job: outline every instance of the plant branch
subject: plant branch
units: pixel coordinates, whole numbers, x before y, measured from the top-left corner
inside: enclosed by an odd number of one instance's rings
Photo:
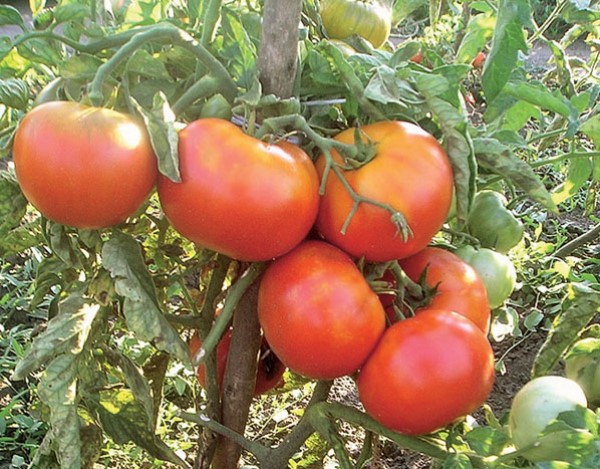
[[[242,435],[232,430],[226,426],[203,414],[200,415],[182,411],[178,414],[184,420],[196,423],[235,442],[261,460],[268,460],[271,449],[266,447],[259,443],[247,439]]]
[[[99,67],[89,89],[89,99],[95,105],[99,105],[103,102],[102,86],[104,82],[117,66],[124,60],[131,56],[133,52],[149,42],[153,41],[179,45],[194,54],[203,64],[221,85],[224,96],[229,100],[233,100],[237,92],[237,86],[224,66],[202,45],[186,32],[169,23],[161,23],[150,29],[137,33],[106,62]]]
[[[554,254],[554,256],[560,258],[564,258],[580,247],[592,241],[600,236],[600,224],[597,225],[585,233],[579,236],[566,244],[557,250]]]

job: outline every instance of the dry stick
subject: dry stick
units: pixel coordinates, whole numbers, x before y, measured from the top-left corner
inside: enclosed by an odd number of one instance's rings
[[[256,375],[257,357],[261,340],[256,308],[257,299],[256,288],[252,288],[235,312],[231,346],[229,356],[235,358],[227,366],[224,378],[222,401],[222,423],[229,428],[243,435],[253,395]],[[298,58],[298,37],[302,0],[264,0],[262,35],[259,56],[259,74],[264,94],[273,94],[281,98],[289,98],[292,94]],[[218,469],[236,469],[241,453],[241,447],[230,439],[220,438],[213,462],[214,467]]]
[[[596,226],[585,233],[574,239],[557,250],[554,254],[555,257],[561,258],[565,258],[575,250],[580,247],[590,242],[596,238],[600,236],[600,224],[596,225]]]

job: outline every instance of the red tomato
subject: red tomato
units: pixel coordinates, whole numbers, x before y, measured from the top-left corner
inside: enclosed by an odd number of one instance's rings
[[[344,252],[322,241],[306,241],[289,253],[276,260],[267,268],[259,287],[258,310],[259,319],[266,338],[276,354],[288,368],[307,377],[317,379],[331,379],[355,372],[365,361],[380,337],[385,327],[385,314],[377,297],[353,262]]]
[[[484,403],[491,390],[494,379],[494,357],[492,349],[484,334],[471,322],[456,313],[444,310],[428,309],[412,318],[401,321],[388,328],[371,355],[359,373],[357,381],[359,397],[368,414],[383,425],[395,431],[413,435],[430,433],[475,410]]]
[[[333,172],[328,175],[325,192],[321,199],[316,226],[325,239],[356,257],[364,257],[370,261],[386,261],[403,258],[413,254],[424,248],[446,220],[452,199],[453,173],[447,156],[434,137],[415,125],[404,122],[380,122],[362,127],[361,131],[376,145],[376,155],[370,162],[355,170],[344,170],[343,174],[356,193],[363,197],[387,204],[403,214],[413,234],[403,241],[388,211],[367,203],[361,203],[350,223],[345,234],[341,234],[341,229],[354,203],[347,190]],[[335,137],[339,141],[350,144],[354,142],[355,129],[347,129]],[[322,176],[325,166],[325,158],[322,154],[317,161],[317,170]],[[333,159],[340,164],[344,164],[338,152],[332,151]]]
[[[312,227],[318,208],[318,194],[319,180],[310,158],[298,147],[288,143],[273,145],[261,141],[245,134],[231,122],[215,118],[207,118],[193,121],[179,135],[179,157],[182,182],[176,183],[163,176],[159,177],[158,192],[163,209],[172,226],[182,235],[200,245],[239,260],[250,261],[268,260],[286,253],[302,241]]]
[[[281,361],[277,358],[271,350],[267,342],[263,339],[261,346],[256,378],[255,391],[255,395],[263,394],[282,384],[285,367]],[[228,330],[224,335],[217,346],[216,352],[218,381],[221,390],[222,386],[232,337],[232,331]],[[189,344],[191,356],[195,355],[203,343],[197,333],[191,339]],[[197,370],[198,381],[203,388],[206,386],[205,365],[200,365]]]
[[[432,288],[437,285],[437,293],[427,307],[454,311],[468,318],[476,324],[483,332],[487,333],[490,323],[491,314],[485,286],[474,268],[453,253],[437,247],[428,247],[420,252],[400,262],[401,267],[413,281],[418,282],[423,272],[427,269],[426,285]]]
[[[472,66],[475,68],[479,68],[483,67],[484,64],[487,56],[485,52],[481,51],[475,56],[475,57],[472,62]]]
[[[131,116],[107,109],[87,106],[72,102],[57,102],[44,103],[34,108],[23,119],[15,135],[13,153],[17,178],[26,197],[45,217],[58,223],[84,229],[98,229],[115,225],[123,221],[139,208],[155,185],[157,174],[157,164],[148,136],[143,126]]]
[[[410,58],[410,61],[415,62],[413,63],[421,64],[421,61],[422,63],[424,57],[422,52],[420,51],[418,52]]]

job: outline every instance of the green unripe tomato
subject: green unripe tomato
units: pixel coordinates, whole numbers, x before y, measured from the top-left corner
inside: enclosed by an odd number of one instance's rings
[[[487,248],[482,248],[478,250],[471,246],[466,245],[456,249],[455,254],[469,264],[476,270],[485,286],[487,293],[490,308],[494,309],[502,305],[511,294],[514,289],[516,281],[516,271],[512,262],[507,256]]]
[[[468,229],[471,235],[477,238],[483,247],[490,248],[502,253],[506,253],[512,248],[518,244],[522,238],[524,229],[523,224],[505,207],[507,202],[505,197],[501,194],[497,192],[489,190],[485,190],[478,193],[475,197],[468,219]]]
[[[579,384],[583,390],[589,403],[596,407],[600,406],[600,339],[596,338],[586,338],[576,342],[565,358],[565,373],[567,378],[571,379]]]
[[[562,460],[569,455],[565,444],[568,433],[561,431],[548,434],[540,439],[540,437],[546,426],[562,412],[575,410],[578,406],[587,407],[587,402],[584,392],[576,382],[560,376],[544,376],[532,380],[520,389],[513,399],[509,416],[509,429],[512,440],[517,449],[532,447],[523,454],[529,461],[541,461]],[[531,446],[536,442],[537,446]]]
[[[321,20],[330,39],[344,39],[355,34],[367,40],[376,48],[384,44],[390,35],[392,11],[377,0],[321,0],[320,5]]]

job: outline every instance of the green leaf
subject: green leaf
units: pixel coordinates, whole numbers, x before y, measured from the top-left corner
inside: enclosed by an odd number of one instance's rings
[[[551,211],[556,212],[557,209],[550,195],[541,181],[529,164],[519,159],[509,147],[503,144],[496,139],[490,138],[475,138],[473,142],[477,159],[481,166],[496,173],[501,176],[507,179],[526,193],[534,200],[538,202]]]
[[[465,35],[462,40],[456,55],[456,62],[470,64],[476,56],[478,52],[482,50],[493,35],[494,28],[496,23],[496,18],[488,14],[480,14],[471,18],[467,26]]]
[[[557,91],[552,92],[545,86],[541,84],[531,84],[522,82],[518,83],[514,83],[510,82],[505,85],[504,92],[516,99],[530,103],[536,106],[556,113],[568,119],[571,125],[571,132],[573,132],[577,123],[578,112],[568,99]]]
[[[457,216],[460,222],[466,223],[466,219],[475,189],[476,168],[471,140],[467,133],[467,118],[449,103],[431,94],[432,89],[430,80],[424,81],[420,75],[416,81],[418,90],[425,96],[431,112],[438,121],[443,133],[443,144],[453,167],[457,212]]]
[[[445,459],[441,469],[470,469],[473,467],[468,456],[462,453],[453,453]]]
[[[222,44],[218,44],[219,40],[215,41],[219,55],[228,61],[228,68],[231,72],[235,80],[241,84],[243,88],[249,89],[252,84],[253,77],[255,73],[257,55],[257,51],[255,45],[247,33],[239,16],[235,11],[229,8],[222,7],[221,24],[223,34],[222,39]]]
[[[91,81],[93,80],[98,69],[103,62],[97,57],[89,54],[81,53],[73,56],[63,63],[59,65],[60,76],[65,79],[84,81]]]
[[[376,69],[367,86],[364,93],[367,98],[373,101],[385,104],[394,103],[399,105],[404,108],[408,108],[407,103],[417,105],[424,102],[423,98],[416,92],[408,82],[397,77],[394,70],[386,66],[381,66]]]
[[[569,23],[580,24],[588,24],[600,20],[600,10],[597,4],[591,5],[591,0],[568,0],[567,7],[561,10],[561,15],[564,20]]]
[[[144,408],[135,397],[131,390],[125,389],[117,390],[101,391],[97,409],[103,430],[118,444],[122,445],[130,441],[143,448],[152,456],[172,463],[182,467],[188,467],[184,461],[149,429],[148,417]]]
[[[88,14],[90,10],[88,6],[79,2],[74,2],[72,3],[61,3],[61,5],[54,8],[54,17],[57,24],[69,22],[79,22],[85,19]]]
[[[15,380],[23,379],[31,373],[35,371],[55,357],[62,354],[76,355],[81,353],[85,342],[88,338],[92,323],[99,310],[99,305],[90,304],[83,298],[77,294],[73,294],[59,304],[59,314],[50,320],[45,331],[35,338],[30,348],[22,359],[18,362],[13,374]]]
[[[30,308],[34,308],[40,304],[48,293],[50,293],[52,287],[63,284],[62,274],[70,267],[58,257],[52,256],[53,257],[44,258],[37,268],[34,293],[30,303]]]
[[[141,369],[129,358],[120,352],[104,347],[103,353],[107,360],[111,365],[119,368],[123,373],[126,384],[146,412],[146,418],[144,419],[148,426],[147,429],[153,431],[155,423],[154,416],[155,416],[154,401],[152,394],[152,390],[148,381],[144,376]]]
[[[147,51],[143,49],[137,49],[128,60],[126,66],[127,72],[139,75],[140,76],[149,78],[170,80],[170,76],[163,62],[158,58],[152,55]]]
[[[420,8],[428,4],[428,0],[404,0],[400,1],[395,1],[393,6],[392,15],[392,24],[396,26],[403,22],[406,19],[415,11]]]
[[[178,146],[178,135],[176,127],[176,118],[164,94],[160,92],[154,96],[152,109],[148,111],[134,101],[136,109],[142,117],[149,134],[153,149],[158,159],[158,166],[160,173],[164,175],[174,182],[181,182],[181,177],[179,169]]]
[[[13,108],[21,110],[26,110],[28,107],[29,97],[29,91],[28,87],[24,81],[19,79],[10,78],[8,79],[0,79],[0,103]]]
[[[532,370],[532,377],[544,376],[550,373],[558,363],[563,354],[577,339],[581,330],[600,312],[600,293],[583,284],[574,283],[569,285],[567,295],[563,303],[563,311],[556,318],[546,340],[540,349],[535,359]]]
[[[500,0],[498,6],[498,15],[494,31],[490,52],[486,61],[482,78],[482,86],[488,102],[492,102],[499,94],[506,84],[517,62],[519,51],[527,52],[527,44],[525,38],[525,27],[531,25],[531,14],[529,0]]]
[[[590,118],[581,125],[580,131],[591,139],[596,149],[600,149],[600,114],[596,114],[596,115]],[[593,181],[600,181],[600,157],[597,156],[592,158],[593,170],[592,177]]]
[[[21,28],[24,32],[26,29],[25,23],[19,11],[15,8],[9,5],[0,5],[0,26],[16,25]]]
[[[487,426],[483,427],[477,427],[466,434],[465,438],[469,445],[478,455],[485,456],[500,455],[502,451],[510,441],[510,437],[504,430]]]
[[[116,230],[110,240],[105,243],[102,250],[102,262],[115,281],[115,291],[124,297],[123,313],[129,328],[139,339],[154,343],[158,349],[163,350],[173,355],[186,364],[191,366],[188,350],[186,345],[180,337],[177,332],[165,318],[158,303],[154,284],[144,261],[140,246],[135,239]]]
[[[577,194],[577,193],[586,183],[592,173],[592,163],[590,158],[578,157],[573,157],[569,162],[569,166],[566,179],[552,192],[552,200],[557,205],[567,200]]]
[[[58,448],[57,455],[61,465],[61,469],[81,469],[81,443],[79,429],[79,418],[77,414],[76,392],[77,374],[78,368],[77,364],[78,356],[70,353],[66,353],[56,357],[47,367],[38,386],[38,394],[40,398],[50,409],[50,438]]]
[[[11,229],[15,227],[19,224],[26,212],[27,202],[13,173],[6,171],[0,171],[0,227],[7,229]]]

